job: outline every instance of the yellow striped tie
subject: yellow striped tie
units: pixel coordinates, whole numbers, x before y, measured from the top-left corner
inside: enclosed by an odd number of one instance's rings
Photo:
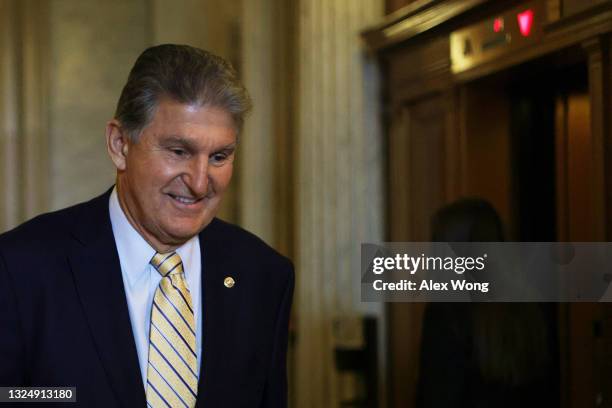
[[[197,373],[196,338],[192,299],[185,280],[185,275],[180,257],[176,252],[162,254],[156,253],[150,262],[163,277],[155,293],[151,315],[147,378],[146,397],[148,406],[153,408],[164,407],[195,407],[198,377]]]

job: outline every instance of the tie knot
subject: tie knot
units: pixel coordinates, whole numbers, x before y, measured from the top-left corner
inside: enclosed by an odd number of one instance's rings
[[[163,276],[179,274],[183,272],[182,262],[180,257],[175,251],[170,253],[156,253],[150,261],[150,264]]]

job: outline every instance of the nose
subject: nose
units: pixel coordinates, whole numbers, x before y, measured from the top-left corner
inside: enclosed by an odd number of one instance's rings
[[[184,175],[183,179],[185,183],[189,188],[194,196],[201,197],[207,194],[209,182],[208,159],[207,157],[196,156],[192,159],[188,169]]]

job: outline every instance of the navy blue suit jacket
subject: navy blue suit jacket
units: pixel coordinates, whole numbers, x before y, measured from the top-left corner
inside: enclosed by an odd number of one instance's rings
[[[66,403],[67,407],[146,407],[145,392],[139,368],[119,262],[110,221],[107,193],[91,201],[38,217],[0,236],[0,386],[76,386],[77,403]],[[294,283],[293,265],[252,234],[215,218],[199,235],[202,252],[203,334],[202,356],[197,402],[197,407],[285,407],[287,398],[286,359],[288,322]],[[225,276],[231,276],[237,281],[233,288],[224,287]]]

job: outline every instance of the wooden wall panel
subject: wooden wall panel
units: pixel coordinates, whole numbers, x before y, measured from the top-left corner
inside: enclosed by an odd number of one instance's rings
[[[606,402],[601,405],[605,408],[612,408],[612,304],[608,303],[603,306],[603,315],[601,349],[602,350],[599,368],[601,373],[601,380],[602,400]],[[604,95],[604,104],[602,108],[605,112],[609,112],[612,108],[612,36],[609,35],[605,40],[605,47],[607,51],[604,56],[603,78],[605,82],[603,86],[605,90]],[[607,239],[609,242],[612,231],[610,224],[612,217],[612,160],[607,156],[606,164],[607,186],[606,190],[607,194],[607,210],[608,218]],[[608,155],[612,148],[612,119],[609,114],[604,116],[605,120],[604,136]]]
[[[562,12],[564,17],[572,15],[585,10],[602,3],[609,1],[610,0],[562,0]]]
[[[430,239],[430,232],[429,220],[434,211],[445,202],[445,191],[446,123],[446,102],[441,96],[435,96],[404,106],[397,112],[388,146],[391,166],[389,175],[390,187],[390,211],[398,216],[391,219],[389,225],[391,238],[398,241],[419,240],[426,241]]]
[[[391,53],[388,57],[388,81],[393,89],[391,96],[393,103],[403,103],[432,92],[442,92],[451,85],[450,70],[450,60],[449,41],[448,37],[443,36],[407,49]]]
[[[611,0],[545,0],[549,11],[556,11],[554,22],[547,26],[545,38],[520,52],[511,53],[459,75],[451,76],[447,36],[450,31],[497,14],[502,5],[492,1],[474,2],[474,10],[455,15],[452,22],[435,21],[435,6],[454,2],[419,0],[363,35],[386,63],[387,97],[390,114],[389,157],[389,239],[396,241],[429,239],[428,219],[438,206],[462,194],[483,195],[494,203],[507,224],[514,225],[510,183],[511,150],[508,117],[509,99],[492,105],[488,101],[504,92],[493,84],[480,81],[497,73],[508,73],[530,61],[540,60],[554,68],[560,63],[575,64],[568,49],[583,46],[588,53],[589,85],[587,105],[574,98],[566,116],[579,130],[565,129],[565,146],[556,146],[557,152],[575,161],[573,173],[558,174],[557,186],[567,187],[567,205],[560,207],[560,239],[609,241],[612,233],[612,129],[610,113],[612,106],[612,57],[609,50],[612,13]],[[560,305],[559,317],[563,407],[575,408],[589,406],[612,407],[612,318],[612,308],[595,304]],[[413,407],[418,373],[422,304],[388,304],[389,340],[392,407]],[[387,0],[387,13],[409,4],[408,2]],[[482,86],[491,88],[483,92],[461,92],[470,87],[476,89]],[[496,144],[486,139],[487,133],[501,135]],[[429,23],[428,34],[414,26]],[[499,162],[491,162],[492,157],[503,157]],[[589,140],[575,141],[571,138],[585,138]],[[579,178],[579,171],[589,174]],[[555,62],[544,57],[553,55]],[[509,0],[503,4],[519,4]],[[439,123],[431,122],[437,116]]]
[[[446,146],[448,116],[448,104],[446,98],[436,95],[402,107],[396,111],[393,127],[388,145],[390,161],[390,220],[389,225],[390,241],[429,241],[431,236],[430,221],[433,213],[446,202],[447,151]],[[393,407],[412,407],[415,401],[418,371],[422,316],[425,305],[421,303],[392,303],[388,305],[389,337],[389,353],[391,372],[391,398]]]
[[[515,235],[512,229],[514,223],[511,205],[511,192],[512,188],[510,128],[508,124],[510,107],[507,98],[499,96],[506,94],[501,83],[491,80],[467,85],[461,88],[461,96],[460,103],[462,107],[461,124],[461,137],[465,142],[465,149],[462,162],[465,166],[463,196],[480,197],[489,201],[498,212],[509,236]],[[483,109],[486,105],[486,115],[483,115]]]

